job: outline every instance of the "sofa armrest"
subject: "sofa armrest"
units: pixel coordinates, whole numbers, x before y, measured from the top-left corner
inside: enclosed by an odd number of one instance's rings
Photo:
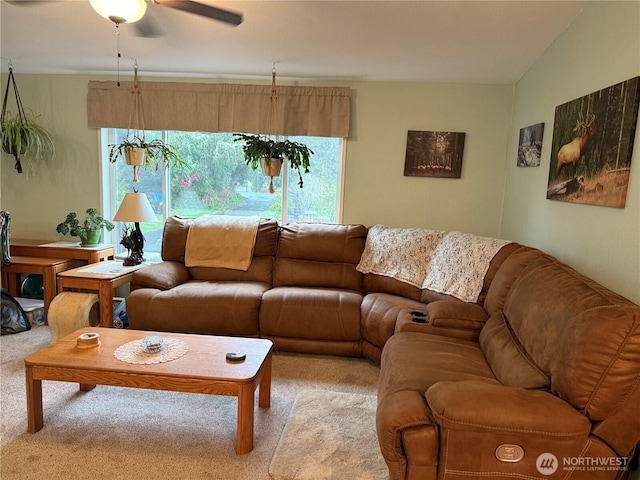
[[[435,472],[438,455],[438,436],[436,423],[433,418],[423,395],[416,391],[407,390],[397,392],[378,399],[378,405],[376,413],[376,428],[380,449],[389,469],[390,478],[403,478],[408,463],[414,464],[419,463],[424,467],[429,467]],[[421,478],[436,478],[425,475]]]
[[[416,309],[403,309],[397,315],[395,327],[395,333],[408,331],[453,337],[477,342],[481,330],[488,318],[487,312],[480,305],[450,300],[433,301]]]
[[[429,319],[429,324],[436,327],[457,328],[480,330],[489,317],[486,311],[480,305],[458,301],[443,300],[432,302],[426,305],[425,312]]]
[[[440,457],[439,470],[460,472],[467,478],[541,478],[540,474],[549,475],[558,470],[557,478],[566,478],[573,462],[585,461],[585,456],[611,456],[615,453],[590,435],[591,423],[587,417],[560,398],[546,391],[526,389],[470,380],[437,382],[429,388],[425,395],[440,432]]]
[[[142,288],[153,288],[161,290],[167,290],[184,283],[189,279],[189,272],[184,264],[172,261],[163,261],[163,262],[147,266],[137,270],[134,272],[131,284],[131,290]]]
[[[427,391],[425,395],[435,420],[442,428],[451,430],[486,431],[501,434],[545,437],[564,441],[577,440],[586,440],[591,430],[591,424],[588,418],[563,400],[550,393],[539,390],[528,390],[517,387],[510,387],[476,381],[443,381],[432,385]]]

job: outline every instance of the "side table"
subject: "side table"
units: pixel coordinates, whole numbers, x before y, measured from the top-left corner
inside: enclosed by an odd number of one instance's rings
[[[11,239],[10,244],[10,251],[12,256],[49,257],[84,260],[88,263],[94,263],[98,262],[102,259],[113,259],[115,252],[115,248],[113,244],[101,244],[89,247],[81,247],[78,242],[68,242],[64,241],[52,242],[40,240],[22,239]]]
[[[0,268],[2,285],[6,285],[12,296],[20,296],[20,274],[40,274],[43,278],[44,319],[46,324],[48,308],[56,294],[56,275],[63,271],[71,269],[78,266],[81,262],[73,259],[40,257],[22,256],[11,256],[11,263],[4,265]]]
[[[100,327],[113,327],[113,303],[114,289],[131,281],[134,272],[140,268],[147,266],[144,263],[136,266],[123,266],[122,262],[118,261],[106,261],[95,264],[87,265],[62,272],[58,276],[58,293],[68,290],[86,290],[98,292],[100,308]]]

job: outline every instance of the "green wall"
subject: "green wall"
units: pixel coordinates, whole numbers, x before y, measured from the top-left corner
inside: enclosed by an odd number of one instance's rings
[[[498,236],[505,168],[504,163],[513,97],[511,86],[353,83],[348,85],[352,88],[352,123],[350,137],[346,145],[343,222],[453,229]],[[10,156],[2,159],[2,208],[12,213],[12,237],[56,239],[55,227],[68,213],[100,204],[99,132],[87,127],[86,105],[87,83],[93,77],[74,75],[16,75],[23,102],[41,115],[43,125],[50,130],[58,150],[53,162],[40,166],[35,176],[19,175],[13,171]],[[462,179],[440,179],[403,176],[407,130],[436,130],[466,132],[466,136]]]

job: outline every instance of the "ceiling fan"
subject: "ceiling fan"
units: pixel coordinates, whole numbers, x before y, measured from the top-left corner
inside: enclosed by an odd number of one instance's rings
[[[94,10],[102,16],[109,19],[118,25],[125,23],[133,23],[140,36],[147,37],[155,37],[163,34],[162,30],[146,11],[148,4],[171,8],[219,21],[235,26],[239,25],[243,20],[242,14],[197,2],[188,0],[89,0]],[[43,1],[23,0],[8,0],[8,3],[21,6],[34,5],[46,3],[53,3],[52,0]]]
[[[146,12],[148,3],[183,11],[236,26],[243,22],[242,14],[193,1],[182,0],[90,0],[91,5],[97,13],[117,24],[128,23],[134,23],[139,34],[145,37],[152,37],[161,35],[162,31]]]

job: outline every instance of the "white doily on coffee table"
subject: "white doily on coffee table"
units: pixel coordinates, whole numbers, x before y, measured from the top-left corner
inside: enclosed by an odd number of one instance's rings
[[[174,360],[184,355],[188,352],[189,348],[188,344],[181,340],[167,338],[163,338],[163,346],[161,351],[156,353],[146,353],[143,348],[142,339],[129,342],[118,347],[114,352],[114,356],[119,360],[126,363],[137,364],[151,364],[162,363]]]

